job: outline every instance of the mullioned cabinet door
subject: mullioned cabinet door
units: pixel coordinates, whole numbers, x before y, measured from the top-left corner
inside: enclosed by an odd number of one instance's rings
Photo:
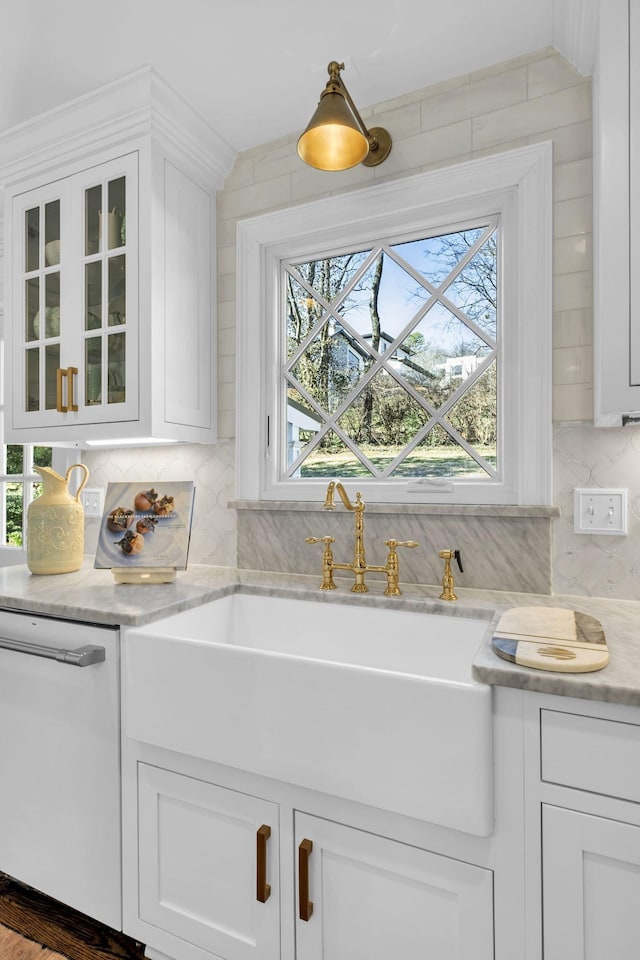
[[[13,312],[8,337],[12,360],[7,371],[12,390],[7,428],[18,430],[48,429],[53,437],[60,428],[136,419],[138,415],[138,340],[137,154],[132,153],[13,197],[12,283],[13,287]]]

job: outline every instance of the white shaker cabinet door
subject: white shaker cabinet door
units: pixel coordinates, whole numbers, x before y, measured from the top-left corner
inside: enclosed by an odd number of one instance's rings
[[[493,960],[493,884],[491,871],[329,821],[296,812],[295,819],[297,869],[296,888],[296,960],[426,960]]]
[[[147,926],[147,945],[181,959],[211,955],[229,960],[276,960],[280,957],[278,823],[278,808],[276,804],[147,764],[139,764],[139,917]],[[153,942],[154,927],[163,932],[158,943]]]
[[[543,876],[544,960],[638,960],[640,945],[640,827],[625,823],[543,804]]]

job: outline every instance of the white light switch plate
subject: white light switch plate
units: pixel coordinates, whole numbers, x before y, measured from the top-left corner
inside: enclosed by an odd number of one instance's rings
[[[103,517],[105,489],[101,488],[85,488],[82,493],[82,503],[85,517]]]
[[[627,535],[627,499],[628,491],[624,489],[576,488],[574,492],[574,532],[582,534],[617,535]]]

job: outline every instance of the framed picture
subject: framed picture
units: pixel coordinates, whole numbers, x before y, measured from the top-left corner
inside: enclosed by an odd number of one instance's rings
[[[95,568],[163,568],[186,569],[190,536],[195,488],[192,481],[147,482],[109,482],[106,493],[104,514],[102,518],[95,560]]]

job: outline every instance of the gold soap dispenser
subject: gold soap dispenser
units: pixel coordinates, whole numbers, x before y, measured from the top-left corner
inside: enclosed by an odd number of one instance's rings
[[[454,578],[451,571],[451,561],[455,559],[462,574],[463,568],[461,562],[461,553],[459,549],[439,550],[439,557],[445,561],[444,572],[442,580],[442,592],[439,599],[447,601],[453,601],[457,600],[457,596],[454,591]]]

